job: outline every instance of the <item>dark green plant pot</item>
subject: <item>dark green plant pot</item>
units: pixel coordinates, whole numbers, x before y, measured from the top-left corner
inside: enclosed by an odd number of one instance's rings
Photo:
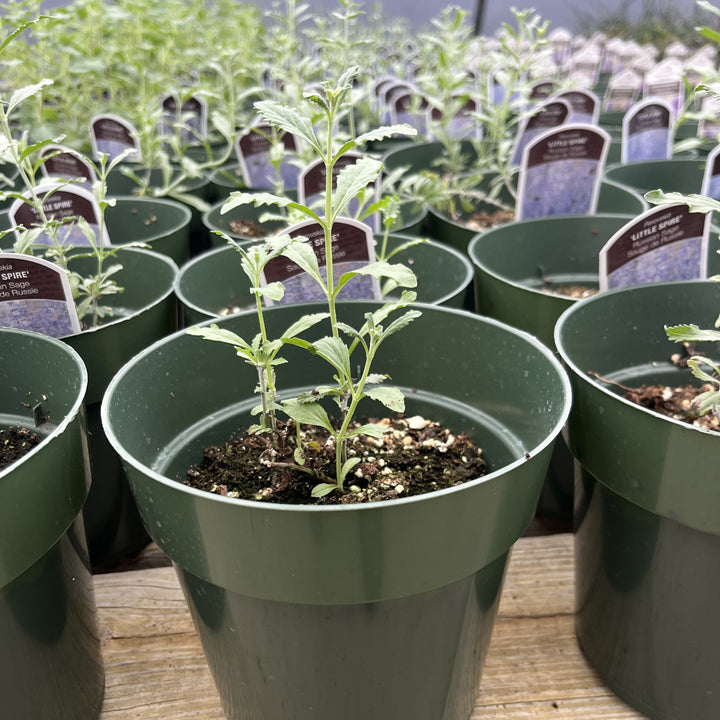
[[[139,550],[150,541],[142,525],[118,456],[108,443],[100,421],[100,401],[111,378],[127,360],[157,340],[173,332],[176,327],[176,301],[172,291],[178,267],[167,257],[144,249],[127,248],[116,256],[123,269],[114,277],[125,292],[111,297],[113,304],[121,309],[122,316],[117,320],[63,339],[78,352],[87,366],[89,378],[86,406],[92,464],[92,486],[83,512],[92,565],[108,564]],[[92,259],[82,258],[71,261],[71,269],[90,271]]]
[[[141,242],[147,244],[151,250],[170,257],[178,266],[187,261],[190,251],[189,229],[191,218],[191,211],[186,205],[168,199],[124,196],[116,198],[116,204],[106,210],[106,223],[111,243],[121,245],[131,242]]]
[[[528,332],[540,339],[549,348],[555,350],[553,335],[555,324],[562,312],[578,301],[572,297],[543,290],[546,280],[562,284],[578,284],[598,289],[598,253],[606,241],[633,217],[626,215],[599,215],[588,216],[548,218],[509,223],[475,236],[467,250],[476,270],[476,302],[478,313],[492,317]],[[573,458],[561,438],[556,444],[553,456],[538,507],[538,514],[571,522],[573,506]]]
[[[606,167],[605,179],[617,183],[633,190],[642,195],[651,190],[661,189],[667,192],[700,193],[702,188],[702,184],[706,161],[700,158],[683,158],[666,160],[646,161]]]
[[[211,197],[210,179],[205,175],[185,179],[176,190],[180,202],[188,207],[191,213],[189,228],[189,255],[193,256],[207,249],[206,240],[206,235],[202,222],[202,216]],[[140,192],[140,186],[134,180],[123,173],[121,165],[109,174],[107,182],[108,193],[109,197],[130,196],[137,196]],[[151,193],[153,188],[163,187],[162,174],[158,168],[150,171],[131,165],[133,172],[143,178],[147,177]],[[181,196],[183,195],[194,197],[199,206],[194,203],[187,203]],[[166,197],[174,200],[174,194],[170,193]]]
[[[249,421],[254,369],[238,361],[231,349],[180,333],[136,356],[113,380],[103,402],[103,420],[109,438],[122,456],[142,515],[157,544],[173,558],[229,720],[255,716],[270,720],[396,720],[402,716],[422,720],[466,720],[470,716],[496,610],[508,551],[531,521],[554,439],[565,421],[569,398],[563,370],[548,350],[529,336],[468,312],[423,305],[423,316],[381,347],[377,365],[407,391],[409,414],[423,413],[479,439],[492,470],[488,476],[447,491],[366,506],[274,506],[202,493],[175,481],[208,443],[219,441]],[[297,356],[291,346],[279,380],[285,387],[311,387],[329,376],[319,358]],[[265,314],[272,337],[315,305],[274,307]],[[245,313],[218,321],[220,326],[247,336],[257,332],[254,314]],[[341,320],[355,325],[378,304],[353,302],[340,305]]]
[[[602,214],[637,215],[647,210],[647,205],[643,198],[631,189],[623,187],[617,183],[605,180],[601,183],[596,212]],[[446,215],[434,209],[430,208],[428,212],[428,222],[429,234],[438,241],[449,244],[462,252],[466,253],[470,242],[477,234],[477,230],[467,227],[462,218],[458,220],[453,220]],[[476,209],[491,212],[496,208],[488,204],[479,205]],[[514,206],[514,201],[509,199],[510,206]],[[468,217],[469,213],[465,213],[463,217]]]
[[[673,385],[690,382],[689,372],[673,366],[668,357],[679,348],[666,340],[663,326],[691,322],[711,328],[720,306],[720,285],[712,280],[649,285],[607,292],[574,305],[561,316],[556,329],[556,344],[571,373],[574,401],[568,424],[570,447],[583,468],[576,484],[576,629],[584,653],[606,683],[620,697],[653,720],[710,720],[720,716],[720,626],[717,622],[717,598],[720,593],[720,487],[717,468],[720,462],[720,433],[702,430],[636,406],[588,373],[592,372],[628,386],[657,383]],[[720,354],[720,343],[700,343],[697,349],[717,359]]]
[[[446,154],[443,144],[438,141],[430,141],[428,142],[417,142],[403,143],[385,153],[382,158],[384,169],[387,173],[400,168],[406,167],[410,173],[414,173],[429,170],[437,169],[437,164]],[[466,169],[477,160],[477,152],[470,141],[463,141],[462,146],[462,153],[466,160]]]
[[[224,309],[236,307],[245,308],[254,306],[254,301],[249,291],[250,284],[242,270],[240,256],[233,247],[225,246],[208,252],[191,261],[180,270],[176,279],[175,293],[180,303],[186,326],[219,316]],[[411,267],[418,280],[418,301],[450,307],[472,309],[474,302],[472,295],[473,268],[467,258],[450,248],[431,241],[426,241],[394,256],[390,262],[401,262]],[[408,236],[394,235],[389,237],[389,250],[412,239]]]
[[[16,463],[0,471],[0,687],[3,717],[51,720],[95,720],[100,714],[104,691],[104,668],[101,654],[92,581],[80,513],[88,491],[90,479],[82,403],[88,377],[80,357],[63,343],[43,335],[5,328],[0,330],[0,427],[6,429],[13,424],[34,428],[33,413],[23,405],[40,401],[55,427],[43,433],[43,441]]]

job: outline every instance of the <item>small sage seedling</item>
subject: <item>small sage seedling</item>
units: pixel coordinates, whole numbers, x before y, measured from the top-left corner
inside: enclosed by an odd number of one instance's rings
[[[111,309],[101,305],[102,298],[123,292],[111,277],[123,268],[116,264],[108,267],[105,261],[115,256],[119,248],[108,248],[102,244],[106,209],[114,204],[114,200],[107,198],[107,175],[125,156],[120,156],[109,163],[105,154],[95,166],[87,157],[82,160],[94,168],[97,179],[93,185],[93,193],[100,209],[98,238],[84,219],[79,219],[77,223],[88,242],[89,250],[77,251],[69,240],[70,233],[58,234],[65,223],[48,217],[43,206],[47,197],[40,198],[36,190],[38,173],[42,163],[47,162],[54,154],[35,159],[43,148],[62,139],[44,140],[29,144],[27,132],[16,138],[12,131],[12,115],[22,104],[35,96],[52,83],[48,78],[37,83],[14,91],[7,102],[0,94],[0,159],[16,168],[25,190],[13,189],[0,193],[0,199],[19,199],[30,204],[40,219],[40,225],[29,228],[20,228],[19,237],[12,248],[15,253],[26,254],[42,252],[43,256],[63,269],[68,275],[79,319],[90,327],[96,326],[102,318],[111,313]],[[70,255],[74,257],[94,257],[96,261],[96,273],[84,277],[68,269]],[[7,37],[0,46],[0,54],[14,38],[44,18],[39,18],[21,26]],[[41,235],[51,239],[51,245],[35,244]]]
[[[706,383],[710,383],[714,388],[698,396],[695,401],[698,412],[702,415],[711,411],[720,418],[720,362],[701,355],[696,355],[688,359],[688,364],[694,376]],[[644,195],[648,201],[655,204],[682,203],[687,204],[691,212],[720,212],[720,202],[708,197],[694,194],[686,195],[679,193],[664,193],[658,189]],[[720,314],[715,323],[715,329],[702,329],[695,324],[685,324],[664,328],[669,339],[678,343],[713,342],[720,342],[720,318]],[[720,276],[715,276],[713,280],[720,281]]]
[[[223,208],[225,212],[241,204],[272,205],[289,208],[317,223],[323,230],[327,272],[321,272],[316,255],[304,238],[279,237],[247,250],[232,242],[241,254],[243,269],[251,281],[251,292],[255,298],[260,332],[250,342],[217,326],[189,328],[188,333],[233,345],[238,355],[257,368],[259,380],[257,389],[262,401],[254,412],[262,417],[260,423],[251,430],[272,433],[275,446],[283,442],[277,433],[276,412],[282,412],[294,421],[298,431],[293,456],[295,467],[303,471],[304,455],[299,429],[301,425],[320,426],[328,432],[335,445],[335,480],[319,478],[312,495],[319,498],[333,491],[342,491],[345,478],[360,460],[347,455],[347,442],[353,435],[364,434],[379,437],[387,428],[373,423],[353,429],[353,420],[361,399],[370,398],[397,412],[404,411],[404,399],[400,389],[383,384],[388,376],[373,371],[373,362],[382,343],[419,316],[418,310],[406,309],[415,299],[415,292],[403,289],[400,298],[366,314],[361,328],[353,328],[338,317],[337,298],[344,286],[360,275],[392,280],[399,288],[411,288],[417,283],[413,274],[406,266],[379,261],[345,273],[335,280],[333,271],[332,230],[335,222],[368,185],[376,180],[382,167],[380,161],[364,157],[340,171],[333,189],[333,167],[344,154],[367,141],[401,133],[412,134],[414,130],[406,125],[382,127],[354,138],[336,141],[337,122],[347,107],[357,67],[342,74],[336,84],[324,83],[319,91],[305,94],[306,99],[321,112],[325,123],[320,136],[310,117],[272,101],[259,101],[255,107],[265,121],[279,130],[293,133],[314,149],[324,163],[326,182],[323,213],[287,198],[268,194],[233,193]],[[260,277],[266,264],[278,254],[288,258],[308,274],[320,288],[326,301],[327,312],[305,315],[277,338],[271,339],[266,334],[262,304],[263,296],[277,301],[283,298],[285,287],[279,282],[260,287]],[[296,397],[278,402],[274,368],[287,361],[279,355],[285,344],[295,345],[326,361],[332,368],[335,384],[319,386]],[[329,321],[332,334],[311,342],[298,336],[324,319]],[[334,425],[322,403],[325,399],[334,400],[340,411],[339,428]],[[356,364],[352,358],[356,351],[363,353],[364,359]],[[390,320],[400,310],[406,311]]]

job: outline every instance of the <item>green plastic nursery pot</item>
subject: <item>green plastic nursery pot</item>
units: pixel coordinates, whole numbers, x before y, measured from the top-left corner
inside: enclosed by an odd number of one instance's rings
[[[189,226],[189,255],[193,256],[207,249],[205,232],[202,223],[202,215],[211,197],[210,180],[205,174],[194,178],[187,178],[171,193],[167,194],[167,199],[172,199],[177,196],[179,201],[190,210],[191,215]],[[147,170],[131,164],[125,166],[121,165],[109,174],[107,182],[108,193],[109,197],[136,196],[140,194],[140,187],[135,180],[123,173],[123,167],[127,167],[140,177],[147,178],[152,193],[152,189],[164,187],[163,174],[160,169]],[[186,202],[186,198],[194,198],[192,202]]]
[[[35,430],[32,406],[39,402],[50,421],[36,429],[43,441],[17,462],[0,470],[0,681],[3,717],[54,720],[95,720],[100,714],[104,691],[104,669],[100,648],[92,580],[82,528],[81,511],[90,482],[82,403],[88,377],[80,357],[64,343],[38,334],[5,328],[0,329],[0,429],[19,424]]]
[[[597,215],[592,216],[556,217],[508,223],[475,236],[467,250],[476,270],[476,303],[478,312],[526,331],[537,337],[549,348],[555,349],[553,335],[555,323],[564,310],[578,301],[573,297],[549,291],[552,285],[576,285],[598,289],[598,252],[611,236],[633,217],[626,215]],[[538,514],[571,522],[573,506],[573,459],[561,437],[556,444],[538,508]]]
[[[667,192],[696,193],[701,193],[704,172],[706,162],[704,158],[683,158],[664,160],[647,161],[607,167],[605,171],[605,179],[622,185],[643,195],[649,191],[660,188]]]
[[[91,559],[94,565],[110,563],[139,550],[149,542],[136,508],[118,456],[108,443],[100,421],[100,401],[111,378],[127,360],[157,340],[173,332],[176,327],[176,301],[172,291],[178,268],[167,256],[143,249],[129,248],[118,252],[117,261],[123,268],[114,277],[124,292],[109,297],[118,314],[116,320],[65,338],[65,342],[79,353],[88,369],[89,381],[86,401],[93,483],[83,512]],[[74,258],[69,269],[84,272],[91,272],[93,260],[89,258]]]
[[[188,207],[175,201],[161,198],[133,197],[125,196],[116,198],[116,204],[106,209],[106,219],[108,235],[112,244],[121,245],[133,242],[139,242],[147,244],[151,250],[169,256],[176,264],[181,265],[188,259],[190,246],[189,229],[191,213]]]
[[[250,284],[241,267],[241,257],[233,247],[225,246],[208,252],[189,262],[178,273],[175,286],[175,293],[181,305],[185,324],[190,325],[231,312],[233,308],[254,307],[254,301],[249,290]],[[453,249],[432,241],[426,241],[394,256],[391,262],[401,262],[411,267],[418,280],[418,301],[458,308],[466,306],[470,309],[473,305],[472,291],[473,269],[468,259]],[[389,239],[389,250],[414,238],[408,236],[392,235]]]
[[[571,373],[574,401],[568,424],[570,448],[583,468],[576,484],[576,630],[584,653],[609,687],[632,706],[654,720],[708,720],[720,717],[720,626],[717,621],[717,598],[720,591],[720,487],[717,470],[720,459],[720,433],[699,429],[632,404],[589,373],[632,387],[648,384],[682,385],[690,381],[689,371],[676,368],[668,358],[679,348],[665,339],[664,326],[691,322],[712,328],[720,305],[720,284],[708,280],[649,285],[607,292],[574,305],[561,316],[556,329],[556,344]],[[716,359],[720,354],[720,343],[699,343],[696,349]]]
[[[487,476],[449,490],[382,503],[332,506],[272,505],[206,494],[178,482],[208,443],[221,441],[249,422],[254,371],[227,348],[180,333],[156,344],[129,362],[112,381],[103,403],[103,421],[112,444],[122,456],[144,521],[156,542],[173,559],[229,720],[253,716],[271,720],[368,720],[398,720],[465,720],[470,716],[497,606],[508,552],[532,518],[555,437],[564,423],[569,405],[567,378],[550,351],[526,334],[465,311],[419,305],[424,315],[382,346],[376,364],[406,390],[409,414],[420,413],[470,434],[481,443],[492,470]],[[330,374],[318,357],[296,356],[300,349],[290,346],[280,381],[286,388],[311,388]],[[271,337],[317,305],[272,307],[265,315]],[[246,336],[256,333],[253,312],[220,319],[219,326]],[[350,302],[340,304],[339,317],[356,326],[378,303]]]
[[[647,205],[643,198],[633,190],[606,179],[601,182],[597,206],[597,213],[628,215],[634,216],[642,213],[647,209]],[[462,219],[456,221],[436,210],[430,208],[428,212],[428,221],[429,233],[434,239],[449,244],[462,252],[467,252],[468,246],[478,231],[467,226]],[[483,204],[475,209],[491,212],[496,208],[488,204]],[[513,207],[515,202],[510,198],[503,198]]]

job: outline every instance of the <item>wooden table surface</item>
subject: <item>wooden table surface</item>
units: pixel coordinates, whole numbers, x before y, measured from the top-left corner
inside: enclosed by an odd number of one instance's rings
[[[639,720],[644,717],[613,696],[585,661],[576,642],[573,625],[573,585],[572,534],[562,534],[520,538],[513,551],[497,619],[472,720]],[[147,559],[139,558],[134,570],[96,575],[95,585],[106,670],[106,695],[101,720],[226,720],[172,567],[162,566],[166,561],[157,549]]]

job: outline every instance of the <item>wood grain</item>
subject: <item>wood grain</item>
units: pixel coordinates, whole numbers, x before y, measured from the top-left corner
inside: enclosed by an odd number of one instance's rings
[[[573,622],[573,542],[570,534],[520,538],[513,551],[498,616],[472,720],[640,720],[643,716],[629,708],[605,688],[580,651],[575,638]],[[139,561],[143,569],[97,575],[95,583],[106,670],[106,696],[101,720],[225,720],[222,709],[174,572],[156,547]]]

